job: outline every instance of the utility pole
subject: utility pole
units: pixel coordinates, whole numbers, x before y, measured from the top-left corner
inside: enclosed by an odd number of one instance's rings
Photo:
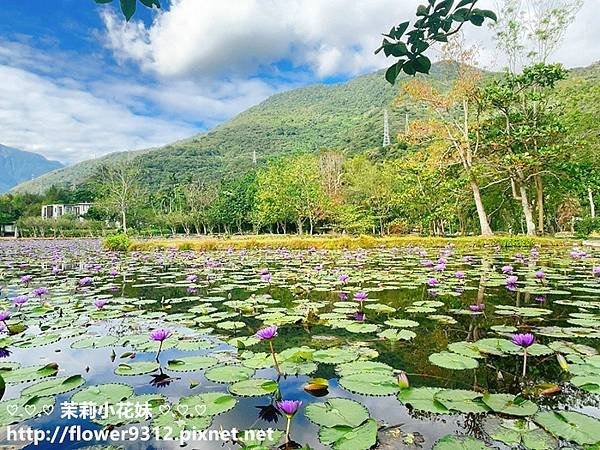
[[[386,147],[390,145],[389,126],[389,120],[388,113],[387,109],[384,109],[384,128],[383,143],[383,147]]]

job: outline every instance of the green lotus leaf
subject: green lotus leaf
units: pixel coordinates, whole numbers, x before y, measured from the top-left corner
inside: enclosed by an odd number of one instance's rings
[[[229,386],[229,389],[232,394],[243,396],[259,396],[271,394],[277,390],[278,386],[277,382],[269,379],[261,378],[254,378],[256,379],[251,379],[239,381]]]
[[[412,388],[401,389],[398,395],[398,400],[402,403],[407,405],[414,409],[421,411],[439,414],[446,414],[450,411],[443,404],[436,400],[435,396],[445,389],[439,388],[424,387]]]
[[[71,398],[71,402],[79,404],[85,402],[89,402],[98,405],[102,405],[106,403],[111,404],[115,404],[130,398],[133,394],[133,388],[129,385],[117,383],[110,383],[108,384],[103,384],[90,386],[74,394]]]
[[[62,377],[36,383],[20,391],[22,396],[31,396],[44,397],[58,395],[76,389],[85,383],[85,379],[80,375],[74,375],[72,376]]]
[[[572,411],[543,411],[533,416],[536,423],[555,436],[582,445],[593,445],[600,442],[600,420],[578,412]]]
[[[209,392],[181,398],[178,403],[172,410],[179,411],[184,417],[203,417],[221,414],[235,407],[237,400],[230,394],[222,392]],[[183,411],[186,406],[187,410]]]
[[[470,437],[466,437],[462,438],[450,435],[447,435],[437,441],[433,447],[433,450],[486,450],[491,448],[481,441],[477,439]]]
[[[210,356],[192,356],[188,357],[184,357],[168,361],[167,368],[170,370],[182,372],[188,372],[202,370],[216,365],[218,361],[217,358]]]
[[[233,365],[224,365],[210,368],[205,373],[206,378],[211,381],[221,383],[232,383],[249,379],[254,374],[254,370],[248,367]]]
[[[115,375],[128,376],[133,376],[140,375],[152,372],[160,368],[160,364],[153,361],[136,361],[138,362],[124,363],[120,363],[114,371]]]
[[[368,372],[359,372],[342,376],[339,381],[340,386],[352,392],[365,395],[378,396],[383,396],[397,394],[399,387],[397,380],[391,375],[386,373]]]
[[[327,364],[337,364],[348,363],[356,360],[359,356],[358,352],[354,350],[346,348],[341,348],[336,347],[323,350],[318,350],[313,353],[313,357],[314,361]]]
[[[457,411],[463,413],[484,413],[489,411],[488,407],[482,402],[482,394],[474,391],[455,389],[446,389],[435,394],[435,400],[444,405],[449,410]]]
[[[369,418],[368,410],[361,404],[353,400],[341,398],[332,398],[322,403],[311,403],[305,409],[305,416],[314,423],[320,426],[327,427],[345,426],[356,428]]]
[[[508,415],[519,416],[529,416],[535,414],[538,410],[537,405],[531,401],[518,396],[516,397],[509,394],[487,394],[483,396],[482,400],[492,411]]]
[[[2,370],[1,374],[7,384],[13,384],[38,380],[56,375],[58,372],[58,365],[55,363],[44,365],[38,365],[18,367],[10,370]]]
[[[445,368],[454,370],[458,370],[473,369],[477,368],[479,364],[476,360],[467,356],[449,352],[440,352],[429,355],[429,361],[433,364]]]
[[[321,427],[319,434],[319,439],[323,444],[331,446],[335,450],[367,450],[374,446],[377,440],[377,422],[372,419],[368,419],[364,424],[358,427],[342,426],[330,427]]]

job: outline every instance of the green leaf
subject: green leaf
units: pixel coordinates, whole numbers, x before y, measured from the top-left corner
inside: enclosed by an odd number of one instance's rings
[[[101,4],[105,4],[110,3],[114,0],[95,0],[96,3]]]
[[[335,347],[328,349],[322,350],[318,350],[313,353],[313,360],[317,362],[328,364],[337,364],[348,363],[356,360],[359,356],[357,352],[353,350],[349,349],[344,349]]]
[[[37,383],[26,388],[21,393],[22,396],[34,396],[41,397],[52,396],[62,394],[75,389],[81,386],[85,383],[85,379],[80,375],[76,375],[72,376],[58,378]]]
[[[486,450],[490,448],[483,442],[474,438],[470,437],[461,438],[450,435],[448,435],[440,439],[439,439],[433,447],[433,450]]]
[[[314,423],[320,426],[327,427],[346,426],[354,428],[360,426],[363,422],[369,418],[368,410],[361,404],[353,400],[341,398],[332,398],[323,403],[312,403],[305,408],[305,416]]]
[[[440,414],[447,414],[449,409],[435,399],[435,395],[442,391],[442,388],[421,387],[417,388],[401,389],[398,395],[398,400],[402,403],[408,405],[416,410]]]
[[[146,7],[151,8],[155,6],[160,9],[161,7],[159,0],[140,0],[141,3],[146,6]]]
[[[417,9],[416,14],[418,16],[426,16],[428,13],[428,7],[424,5],[419,5]]]
[[[168,361],[167,368],[174,371],[184,372],[188,372],[202,370],[216,365],[218,361],[217,358],[210,356],[190,356]]]
[[[433,364],[448,369],[457,370],[474,369],[478,367],[478,362],[474,359],[467,356],[462,355],[449,352],[440,352],[429,355],[429,361]]]
[[[140,375],[152,372],[160,368],[160,364],[153,361],[141,361],[128,364],[122,363],[118,365],[114,372],[116,375],[127,376],[133,376]]]
[[[368,419],[364,424],[357,428],[345,426],[339,426],[330,428],[326,427],[321,428],[319,434],[319,439],[323,444],[332,446],[334,450],[367,450],[375,445],[377,438],[377,425],[376,421],[372,419]]]
[[[448,409],[464,413],[484,413],[488,411],[487,406],[481,402],[482,394],[474,391],[455,389],[443,390],[435,394],[434,398]]]
[[[535,414],[538,410],[537,405],[531,401],[508,394],[487,394],[483,396],[482,401],[491,409],[495,412],[515,416],[529,416]]]
[[[187,417],[201,417],[218,415],[230,410],[235,407],[237,400],[229,394],[222,392],[209,392],[181,398],[178,404],[187,407],[187,411],[184,415]],[[173,408],[177,410],[177,405]]]
[[[415,69],[416,71],[421,73],[428,74],[431,67],[431,63],[430,59],[425,56],[422,55],[417,57],[414,61]]]
[[[129,398],[133,395],[133,388],[129,385],[117,383],[111,383],[107,384],[102,384],[88,387],[76,393],[71,398],[72,403],[78,403],[89,402],[98,405],[102,405],[105,403],[112,404],[116,404]]]
[[[393,85],[395,82],[397,78],[402,71],[402,68],[406,61],[406,60],[403,59],[398,61],[393,65],[388,68],[385,74],[385,78],[389,83]]]
[[[134,14],[136,10],[136,0],[120,0],[121,8],[122,11],[126,19],[126,22],[130,20]]]
[[[600,442],[600,420],[594,418],[578,412],[570,411],[545,411],[539,413],[534,416],[534,421],[552,434],[563,439],[574,442],[580,445],[593,444]]]
[[[219,366],[209,369],[205,372],[205,376],[208,380],[220,383],[232,383],[249,379],[254,374],[254,370],[248,367],[233,365],[226,365],[224,366]]]
[[[386,374],[371,372],[372,373],[365,372],[361,373],[356,373],[344,376],[340,378],[339,383],[341,386],[349,391],[365,395],[382,396],[391,395],[397,393],[399,389],[399,386],[395,378],[390,374]]]
[[[233,394],[241,396],[261,396],[271,394],[278,389],[278,383],[273,380],[261,378],[257,378],[255,379],[243,380],[235,383],[229,386],[229,391]]]

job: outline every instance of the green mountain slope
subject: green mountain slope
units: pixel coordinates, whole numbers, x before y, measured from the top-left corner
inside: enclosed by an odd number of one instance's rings
[[[388,107],[390,115],[390,132],[393,142],[398,132],[403,129],[407,113],[411,120],[425,115],[423,108],[406,99],[392,106],[402,80],[395,86],[389,86],[381,71],[358,77],[348,82],[331,85],[315,85],[277,94],[208,132],[157,149],[138,152],[136,158],[142,168],[145,183],[154,188],[177,182],[187,182],[194,179],[218,179],[228,174],[237,174],[251,167],[254,148],[260,163],[272,157],[299,151],[315,151],[325,148],[335,148],[353,153],[380,146],[383,138],[383,110]],[[42,192],[54,184],[78,184],[88,178],[100,164],[129,155],[129,152],[107,156],[99,160],[88,161],[52,173],[18,186],[17,191]],[[597,90],[600,65],[596,64],[587,68],[573,70],[572,77],[561,86],[572,104],[584,102],[589,109],[596,109],[600,101]],[[454,63],[439,63],[433,65],[430,77],[441,85],[449,84],[457,71]],[[579,97],[577,92],[586,92]]]

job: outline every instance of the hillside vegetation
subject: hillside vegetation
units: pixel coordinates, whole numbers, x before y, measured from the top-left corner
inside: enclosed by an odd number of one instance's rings
[[[383,138],[383,108],[389,108],[392,142],[398,132],[404,129],[406,113],[410,119],[423,116],[425,109],[407,99],[398,105],[391,106],[399,91],[398,85],[394,87],[385,81],[382,70],[374,73],[358,77],[348,82],[330,85],[315,85],[277,94],[208,132],[155,149],[142,151],[135,155],[142,166],[143,179],[149,187],[158,188],[178,182],[187,182],[198,179],[218,179],[227,174],[236,175],[251,167],[253,149],[256,149],[259,164],[275,156],[281,156],[300,151],[317,151],[324,148],[344,149],[351,154],[380,146]],[[53,185],[77,185],[89,178],[100,165],[131,156],[131,152],[113,154],[94,160],[86,161],[19,185],[14,192],[42,193]],[[440,63],[433,66],[430,77],[441,85],[455,78],[456,68],[453,64]]]

